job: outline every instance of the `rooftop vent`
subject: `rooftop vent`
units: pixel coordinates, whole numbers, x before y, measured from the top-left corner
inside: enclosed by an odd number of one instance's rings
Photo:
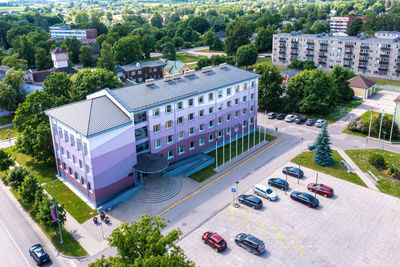
[[[174,74],[173,75],[173,80],[180,79],[180,74],[178,73]]]
[[[136,65],[137,68],[140,68],[141,66],[139,62],[137,62]]]
[[[164,79],[165,83],[167,81],[169,81],[173,79],[173,76],[171,75],[166,75],[165,77],[164,75]]]
[[[185,71],[184,73],[184,77],[187,77],[195,75],[195,70],[188,70],[190,71]]]
[[[147,86],[153,85],[154,83],[154,79],[146,79],[145,84]]]
[[[219,64],[220,69],[228,68],[227,67],[227,63],[223,63]]]
[[[212,66],[206,66],[208,67],[203,67],[202,70],[203,74],[204,73],[211,71],[212,71]]]

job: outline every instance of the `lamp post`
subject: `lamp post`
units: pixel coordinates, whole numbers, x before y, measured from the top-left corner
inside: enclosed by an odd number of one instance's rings
[[[387,133],[385,130],[383,133],[382,146],[382,150],[384,153],[384,143],[385,137]]]
[[[234,182],[236,183],[236,194],[235,203],[235,207],[237,207],[237,208],[241,206],[239,205],[238,200],[238,187],[239,181]]]
[[[50,182],[41,184],[41,187],[45,187],[44,186],[51,183],[52,184],[53,194],[54,203],[56,211],[57,219],[59,228],[60,238],[60,243],[63,244],[63,242],[61,228],[58,212],[57,204],[55,195],[54,184],[55,181],[58,181],[58,179],[56,179]]]

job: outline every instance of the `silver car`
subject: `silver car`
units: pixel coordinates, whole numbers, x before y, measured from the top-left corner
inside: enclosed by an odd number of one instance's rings
[[[320,119],[318,119],[315,124],[315,126],[318,128],[322,128],[325,124],[326,126],[326,120]]]

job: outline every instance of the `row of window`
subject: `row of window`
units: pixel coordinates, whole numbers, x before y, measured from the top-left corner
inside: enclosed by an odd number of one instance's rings
[[[57,160],[59,163],[59,167],[62,167],[63,170],[69,173],[69,175],[73,176],[77,182],[78,181],[80,180],[80,183],[91,192],[93,192],[92,189],[91,183],[87,181],[86,180],[82,175],[79,179],[79,177],[78,173],[71,168],[72,167],[67,166],[63,161],[62,165],[61,162],[59,158],[57,158]]]
[[[83,142],[76,137],[71,133],[68,133],[68,131],[64,130],[60,127],[59,126],[57,131],[57,126],[53,124],[53,130],[54,136],[57,136],[58,135],[61,140],[64,139],[64,143],[69,144],[70,144],[71,147],[76,147],[78,151],[83,151],[85,155],[88,155],[88,151],[87,144],[84,142]]]
[[[83,163],[81,159],[77,160],[76,156],[72,154],[68,151],[64,149],[64,147],[58,145],[58,143],[55,143],[56,149],[58,151],[62,150],[61,151],[61,153],[64,157],[65,156],[74,164],[78,166],[79,166],[79,168],[83,170]],[[86,173],[90,174],[90,168],[86,163],[85,165]]]

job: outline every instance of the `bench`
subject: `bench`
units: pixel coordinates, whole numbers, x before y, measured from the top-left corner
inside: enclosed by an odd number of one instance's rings
[[[353,173],[353,171],[351,167],[343,160],[341,160],[342,164],[348,169],[348,173]]]
[[[377,181],[375,182],[378,182],[379,184],[380,180],[370,171],[367,172]]]

